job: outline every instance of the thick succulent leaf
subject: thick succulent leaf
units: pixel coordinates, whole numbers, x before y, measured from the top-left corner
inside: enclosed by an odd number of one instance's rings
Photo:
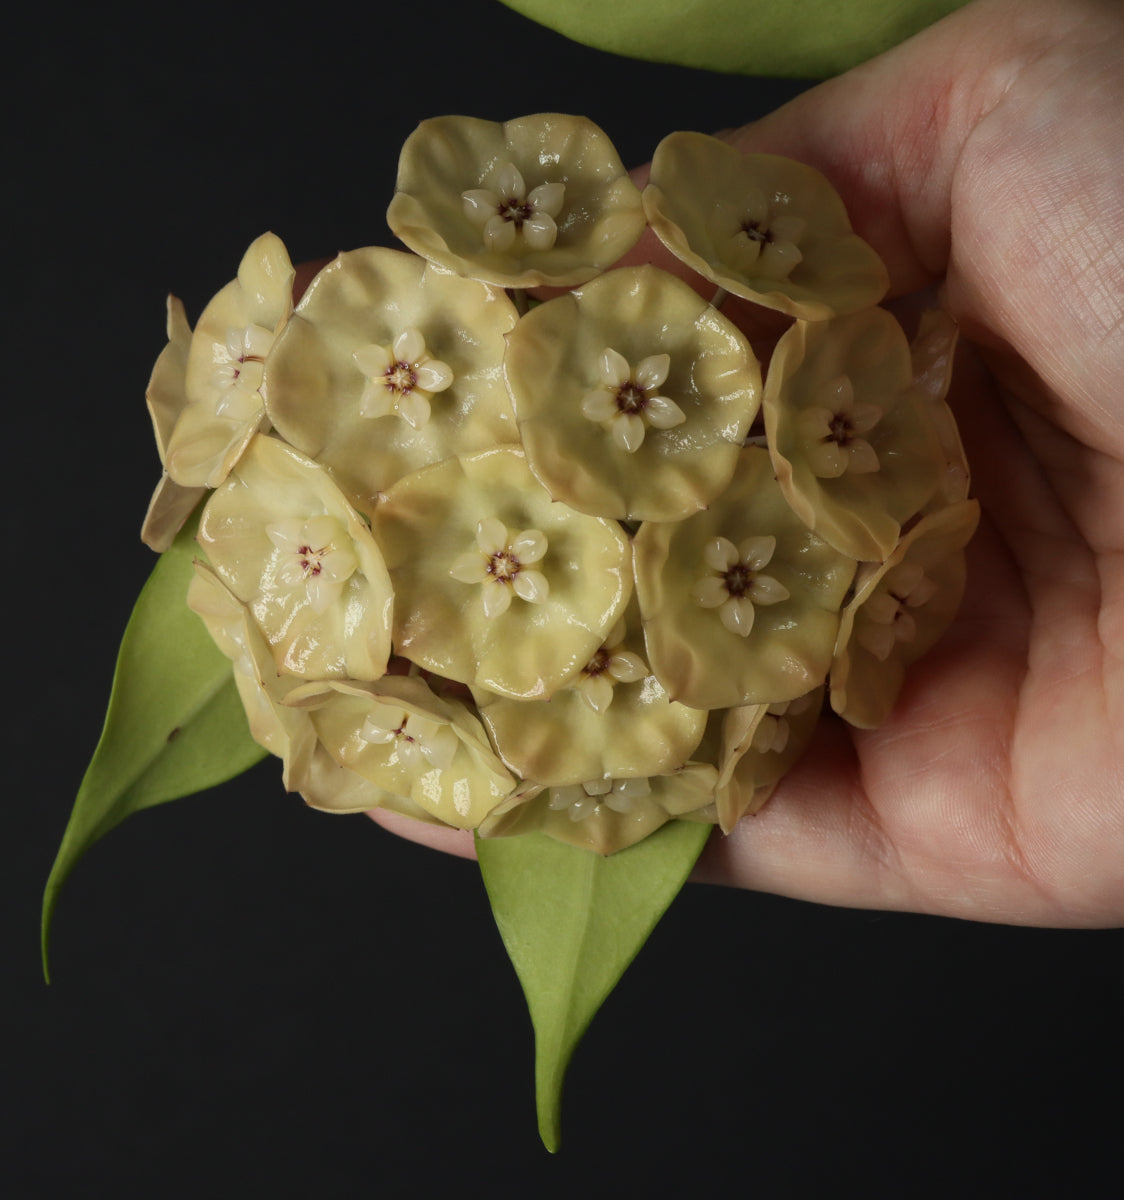
[[[598,0],[503,0],[510,8],[575,40],[599,49],[641,59],[746,75],[820,78],[837,74],[889,48],[963,5],[967,0],[694,0],[685,21],[683,0],[617,0],[611,5]]]
[[[201,621],[185,604],[196,548],[193,523],[158,561],[137,602],[121,644],[103,732],[83,780],[45,891],[42,924],[44,968],[46,974],[50,923],[60,889],[78,860],[96,841],[134,812],[212,787],[248,769],[266,753],[251,739],[229,661],[213,643]]]
[[[607,857],[536,834],[477,841],[477,853],[495,919],[524,990],[536,1035],[536,1094],[541,1138],[552,1153],[559,1146],[561,1094],[566,1068],[582,1034],[685,881],[710,832],[710,825],[675,820],[634,846]]]

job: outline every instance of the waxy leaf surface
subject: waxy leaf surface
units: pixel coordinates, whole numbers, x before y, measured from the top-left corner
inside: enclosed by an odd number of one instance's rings
[[[682,0],[567,0],[503,0],[505,4],[531,19],[586,45],[625,56],[729,73],[800,78],[823,78],[839,73],[894,46],[964,4],[967,0],[697,0],[686,7]]]
[[[686,880],[710,832],[711,825],[675,820],[634,846],[607,857],[537,834],[477,841],[477,853],[495,919],[526,996],[536,1038],[536,1093],[540,1135],[549,1151],[559,1146],[561,1096],[566,1068],[583,1033]]]
[[[197,552],[193,521],[158,561],[138,599],[121,644],[103,732],[83,780],[44,894],[42,933],[45,972],[51,919],[60,888],[78,860],[95,842],[134,812],[212,787],[248,769],[266,753],[251,739],[229,662],[214,644],[200,619],[186,607],[186,594]]]

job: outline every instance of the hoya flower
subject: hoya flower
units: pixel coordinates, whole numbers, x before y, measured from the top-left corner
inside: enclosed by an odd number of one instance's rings
[[[509,336],[504,371],[527,457],[533,471],[556,499],[591,515],[632,520],[675,521],[706,506],[721,493],[734,471],[742,445],[760,405],[761,369],[743,333],[684,282],[651,266],[612,270],[580,288],[542,303],[524,316]]]
[[[595,518],[554,502],[528,469],[524,456],[516,448],[502,447],[477,455],[449,459],[404,477],[390,488],[374,513],[372,530],[386,560],[394,586],[394,640],[396,652],[435,675],[518,699],[546,698],[570,680],[592,656],[624,610],[631,590],[631,552],[627,537],[616,523]]]
[[[368,513],[378,505],[380,495],[407,473],[457,454],[471,454],[519,439],[501,369],[505,336],[517,322],[516,308],[501,290],[433,268],[415,255],[376,246],[341,254],[315,277],[271,351],[263,383],[269,417],[280,436],[327,468],[355,506]]]
[[[275,438],[258,434],[224,484],[210,498],[201,517],[198,540],[217,576],[248,609],[272,649],[277,670],[306,678],[377,679],[385,672],[390,652],[392,589],[382,558],[367,525],[321,467]]]
[[[574,286],[585,282],[620,259],[637,241],[646,223],[639,194],[605,132],[585,118],[556,114],[537,114],[499,123],[453,115],[424,121],[407,140],[401,152],[396,191],[386,216],[391,229],[412,250],[450,271],[504,287]]]
[[[975,500],[962,500],[924,516],[908,531],[886,562],[866,569],[856,585],[854,596],[843,611],[831,674],[830,698],[833,709],[851,724],[864,728],[876,728],[889,716],[903,684],[906,668],[934,645],[951,621],[961,601],[965,580],[964,548],[978,524],[979,506]]]
[[[479,829],[482,837],[504,837],[538,831],[554,838],[607,856],[640,841],[675,817],[691,818],[713,803],[717,771],[709,764],[692,762],[671,773],[649,777],[595,778],[568,785],[545,788],[536,783],[523,785],[501,803]]]
[[[397,413],[414,429],[420,429],[429,420],[431,412],[430,400],[435,393],[443,391],[453,382],[454,376],[449,365],[430,356],[421,332],[416,327],[408,327],[397,336],[390,347],[374,344],[358,348],[351,356],[368,381],[360,398],[359,412],[362,417],[375,418]]]
[[[637,595],[644,624],[648,661],[671,697],[696,708],[711,709],[792,700],[823,683],[832,658],[841,606],[856,569],[856,560],[838,552],[805,526],[792,511],[775,479],[767,450],[752,445],[743,450],[733,482],[709,508],[677,523],[645,523],[633,541]]]
[[[185,404],[168,439],[165,467],[172,480],[185,487],[218,487],[254,436],[266,424],[261,388],[265,361],[276,335],[292,310],[293,269],[283,243],[269,232],[251,244],[241,262],[237,277],[212,299],[201,314],[190,343],[185,368]]]
[[[628,453],[635,452],[643,442],[648,425],[660,429],[673,428],[686,420],[685,412],[672,400],[659,394],[657,389],[666,380],[671,359],[667,354],[649,355],[632,368],[627,359],[608,346],[599,359],[600,385],[586,394],[582,402],[582,412],[589,419],[607,427],[618,447]]]
[[[392,795],[401,797],[442,823],[459,828],[475,828],[512,790],[516,782],[493,752],[481,724],[464,702],[438,696],[418,676],[387,676],[374,683],[341,680],[309,683],[290,693],[285,702],[308,713],[322,745],[340,766]]]
[[[852,230],[843,202],[827,179],[811,167],[773,155],[745,155],[716,137],[681,131],[667,136],[656,149],[643,201],[648,220],[663,243],[679,259],[724,290],[789,315],[814,321],[876,305],[888,289],[888,273],[875,251]]]
[[[764,398],[765,427],[777,477],[792,509],[812,529],[841,552],[862,560],[883,561],[896,546],[902,526],[933,496],[942,468],[942,455],[930,416],[933,406],[915,386],[909,346],[898,322],[885,309],[875,308],[817,323],[798,321],[780,339],[771,362]]]
[[[545,557],[548,547],[547,539],[540,530],[532,529],[511,535],[501,521],[492,516],[479,520],[476,529],[476,549],[459,556],[449,569],[450,576],[462,582],[481,585],[482,608],[486,617],[493,618],[507,611],[514,595],[529,603],[542,604],[549,596],[549,585],[546,575],[533,567]]]
[[[716,786],[716,819],[724,833],[729,833],[742,816],[754,814],[763,807],[778,782],[804,753],[817,725],[823,701],[823,685],[790,701],[737,707],[726,710],[721,719],[721,743],[717,761],[719,776]]]
[[[726,537],[720,536],[707,541],[702,555],[710,571],[694,585],[693,596],[702,608],[717,609],[724,628],[744,638],[752,631],[756,606],[775,604],[789,598],[790,594],[787,588],[771,575],[762,573],[776,550],[776,538],[771,534],[746,538],[737,546]]]
[[[704,732],[706,713],[672,701],[643,658],[643,636],[638,608],[633,604],[578,673],[546,702],[507,699],[479,687],[472,693],[498,753],[511,770],[525,778],[551,786],[576,784],[586,780],[665,774],[679,769],[691,758]]]
[[[154,365],[146,392],[146,401],[151,417],[161,464],[166,463],[168,445],[175,425],[186,403],[185,382],[186,362],[192,334],[182,302],[173,296],[168,296],[166,325],[168,341]],[[141,538],[151,549],[161,552],[169,548],[178,532],[205,492],[202,486],[185,487],[175,482],[164,469],[151,499],[141,530]]]

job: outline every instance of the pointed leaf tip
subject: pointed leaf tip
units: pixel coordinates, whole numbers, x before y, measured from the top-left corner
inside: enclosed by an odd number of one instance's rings
[[[496,922],[526,996],[536,1040],[536,1095],[540,1136],[548,1151],[556,1152],[560,1143],[561,1099],[565,1073],[573,1052],[592,1019],[685,882],[713,827],[707,824],[674,820],[637,844],[608,857],[537,834],[477,840],[478,859]]]
[[[141,592],[122,639],[102,734],[80,787],[44,892],[41,932],[44,979],[50,983],[48,952],[51,922],[60,889],[77,862],[94,843],[132,813],[215,786],[249,768],[266,753],[251,739],[229,661],[215,645],[199,618],[186,605],[186,593],[196,555],[193,521],[160,558]]]

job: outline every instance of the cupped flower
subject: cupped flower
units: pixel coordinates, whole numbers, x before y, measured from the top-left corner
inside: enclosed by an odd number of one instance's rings
[[[643,202],[649,223],[666,247],[683,262],[728,292],[796,317],[814,321],[864,308],[880,301],[888,287],[888,274],[877,253],[853,232],[843,202],[827,179],[813,168],[779,156],[744,154],[717,138],[698,133],[680,132],[667,136],[656,149]]]
[[[716,786],[716,820],[725,834],[729,833],[740,818],[760,811],[781,779],[803,754],[814,733],[822,709],[824,690],[823,685],[791,701],[735,707],[723,713],[721,725],[721,746],[718,760],[719,776]]]
[[[391,795],[401,797],[440,822],[458,828],[475,828],[512,791],[516,782],[493,752],[481,723],[461,701],[436,695],[418,676],[386,676],[377,682],[333,681],[309,683],[289,693],[286,703],[308,713],[322,745],[338,764]]]
[[[633,539],[636,585],[650,665],[670,696],[695,708],[710,709],[792,700],[823,683],[830,665],[842,604],[857,567],[854,559],[835,550],[805,526],[790,509],[776,481],[767,450],[752,446],[743,450],[732,483],[711,507],[678,523],[645,523]]]
[[[248,607],[271,648],[277,670],[306,678],[378,679],[385,671],[389,657],[393,594],[385,565],[368,527],[323,469],[274,437],[258,435],[226,481],[209,499],[201,519],[198,540],[215,572],[235,596]]]
[[[437,675],[515,698],[546,698],[574,677],[598,648],[625,608],[631,589],[631,552],[627,537],[615,523],[591,517],[554,502],[531,473],[520,450],[502,447],[478,455],[450,459],[405,477],[389,489],[374,515],[373,531],[385,557],[395,589],[394,643],[398,653]]]
[[[455,116],[426,120],[409,136],[401,152],[396,192],[386,216],[392,231],[412,250],[450,271],[504,287],[576,286],[611,266],[637,241],[646,223],[639,194],[605,132],[585,118],[556,114],[536,114],[502,123]]]
[[[283,438],[326,467],[356,506],[370,513],[382,492],[406,474],[459,453],[470,454],[519,439],[501,368],[505,336],[518,321],[515,307],[501,290],[435,269],[415,255],[376,246],[342,254],[318,274],[279,337],[269,359],[263,388],[270,420]]]
[[[703,734],[707,714],[671,701],[643,658],[643,638],[638,610],[634,603],[579,672],[546,703],[511,700],[477,688],[473,697],[500,757],[516,774],[545,785],[571,785],[590,780],[666,774],[679,769],[690,759]]]
[[[479,830],[482,837],[507,837],[537,831],[563,842],[607,855],[637,843],[670,820],[703,812],[713,803],[717,772],[711,764],[691,762],[675,772],[651,777],[633,776],[616,779],[597,778],[569,785],[545,788],[537,783],[526,783],[500,804]]]
[[[821,323],[796,322],[777,344],[765,388],[765,426],[777,478],[793,510],[812,529],[841,552],[862,560],[883,561],[896,546],[903,523],[917,514],[936,489],[943,462],[926,399],[914,386],[909,346],[898,322],[884,309],[874,308]]]
[[[920,518],[885,562],[865,569],[856,583],[855,594],[843,611],[830,677],[830,698],[833,709],[852,725],[874,729],[888,717],[899,695],[907,667],[933,646],[951,622],[959,606],[965,585],[965,547],[978,525],[979,507],[975,500],[962,500]]]
[[[679,519],[711,503],[731,479],[744,439],[761,403],[761,370],[744,335],[686,284],[655,267],[611,270],[579,289],[543,303],[526,315],[510,335],[503,366],[529,464],[554,497],[586,513],[619,519],[666,521]]]
[[[174,481],[185,487],[218,487],[255,434],[266,425],[261,387],[265,362],[277,333],[292,311],[293,268],[282,241],[269,232],[252,243],[241,261],[237,278],[221,290],[205,307],[192,336],[185,366],[185,404],[167,442],[165,468]]]
[[[187,402],[185,388],[186,365],[192,334],[182,302],[170,294],[167,299],[166,325],[168,341],[154,365],[146,392],[146,398],[162,467],[166,462],[168,445],[177,421]],[[169,548],[177,534],[206,491],[204,486],[185,487],[175,482],[164,469],[152,496],[141,530],[142,542],[160,553]]]

